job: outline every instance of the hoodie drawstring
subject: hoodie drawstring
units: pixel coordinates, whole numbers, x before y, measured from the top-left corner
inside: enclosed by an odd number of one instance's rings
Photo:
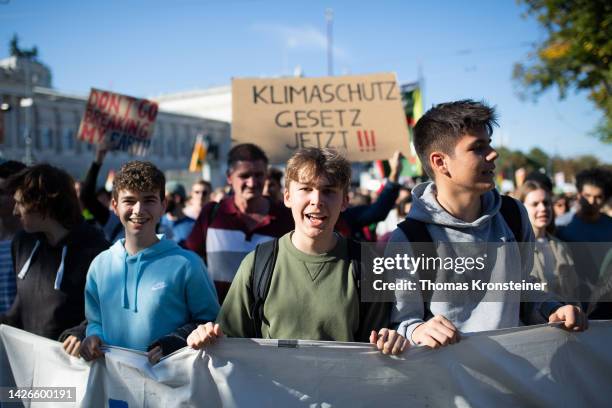
[[[127,260],[127,253],[125,253],[124,256],[124,279],[123,308],[125,309],[129,309],[129,300],[127,290],[128,271]]]
[[[29,270],[30,265],[31,261],[40,245],[40,241],[38,240],[37,240],[28,258],[22,267],[18,275],[19,280],[20,279],[24,279]]]
[[[62,282],[64,271],[64,264],[67,251],[67,247],[65,244],[62,249],[62,252],[61,261],[57,271],[56,276],[54,287],[55,290],[60,290],[60,287]]]
[[[138,311],[138,288],[142,273],[143,270],[141,262],[141,261],[143,253],[142,251],[138,256],[137,261],[137,267],[135,276],[134,295],[134,308],[133,310],[136,314]]]
[[[56,273],[56,278],[54,284],[54,290],[60,290],[62,281],[63,280],[65,260],[67,251],[67,247],[65,244],[62,249],[61,261]],[[37,240],[28,258],[22,267],[18,275],[18,279],[24,279],[28,272],[31,264],[32,259],[40,246],[40,242],[41,241]]]
[[[136,269],[134,285],[134,306],[133,310],[135,313],[138,312],[138,287],[143,271],[141,263],[142,262],[143,252],[138,254],[136,261]],[[128,275],[127,256],[127,252],[124,258],[124,282],[123,305],[123,309],[130,309],[129,299],[128,292]]]

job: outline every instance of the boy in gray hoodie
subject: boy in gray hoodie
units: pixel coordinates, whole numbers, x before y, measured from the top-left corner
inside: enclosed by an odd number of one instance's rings
[[[516,242],[533,243],[534,237],[525,208],[515,200],[516,214],[520,219],[520,233],[516,234],[500,211],[503,201],[494,184],[495,161],[498,155],[491,145],[492,127],[497,124],[494,108],[469,99],[435,106],[420,119],[415,128],[414,146],[425,171],[434,181],[416,186],[413,191],[413,204],[407,218],[424,225],[433,244],[448,243],[496,243],[500,249],[488,266],[489,282],[519,282],[528,278],[533,262],[533,252],[529,253],[530,245],[517,245]],[[578,307],[563,304],[552,300],[522,303],[521,291],[498,291],[493,301],[483,301],[483,297],[468,292],[451,298],[432,294],[433,301],[424,301],[423,293],[418,290],[398,292],[395,307],[392,313],[392,321],[399,325],[398,332],[414,344],[420,344],[435,348],[459,341],[459,332],[474,332],[519,326],[521,322],[528,324],[565,321],[563,326],[569,330],[581,331],[586,329],[588,321]],[[401,227],[392,233],[388,251],[397,251],[398,243],[410,241]],[[437,274],[435,282],[440,282],[442,274]]]

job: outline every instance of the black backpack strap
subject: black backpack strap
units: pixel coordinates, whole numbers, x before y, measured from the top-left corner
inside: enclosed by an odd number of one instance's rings
[[[415,219],[408,218],[398,224],[398,228],[402,231],[410,243],[434,243],[433,239],[427,228],[426,223]],[[437,253],[435,249],[434,245],[423,245],[422,251],[426,257],[437,257]]]
[[[352,268],[352,273],[355,284],[358,290],[358,296],[360,303],[361,308],[361,247],[359,242],[351,238],[347,238],[348,251],[348,255]]]
[[[427,228],[426,223],[409,217],[397,225],[411,243],[427,243],[427,245],[420,245],[419,248],[425,257],[430,258],[435,258],[438,256],[433,239]],[[424,320],[427,320],[434,315],[430,312],[429,301],[432,295],[432,291],[423,291],[424,305]],[[435,271],[420,271],[420,278],[435,281]]]
[[[388,327],[391,310],[391,302],[363,302],[361,293],[362,289],[361,280],[362,273],[361,252],[362,250],[361,243],[351,238],[347,238],[348,256],[351,266],[352,274],[357,291],[359,306],[359,325],[354,335],[355,341],[368,342],[371,330],[378,330],[384,327]],[[365,250],[369,250],[366,246]]]
[[[267,296],[269,291],[271,280],[278,252],[278,237],[274,239],[258,245],[255,250],[253,268],[251,272],[251,287],[253,303],[250,310],[253,321],[255,337],[262,338],[261,326],[264,321],[263,308]]]
[[[434,241],[433,240],[424,222],[410,218],[405,219],[405,220],[398,224],[398,228],[402,231],[407,238],[409,242],[426,242],[430,243]]]
[[[523,242],[522,220],[521,213],[518,203],[511,197],[502,194],[501,198],[502,202],[501,203],[500,213],[504,219],[510,229],[514,235],[516,242]]]

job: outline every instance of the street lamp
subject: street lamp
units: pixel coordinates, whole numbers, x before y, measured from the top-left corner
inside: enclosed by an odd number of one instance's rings
[[[25,86],[25,97],[20,100],[20,107],[24,108],[24,133],[25,149],[24,162],[27,166],[31,166],[33,164],[32,151],[32,139],[30,133],[30,127],[31,123],[30,116],[30,109],[33,104],[32,89],[30,73],[30,68],[31,58],[27,58],[25,62],[24,72],[26,77]]]
[[[12,107],[7,103],[4,102],[0,103],[0,143],[4,143],[5,132],[4,127],[4,113],[10,111]],[[1,152],[0,150],[0,156],[2,156]]]

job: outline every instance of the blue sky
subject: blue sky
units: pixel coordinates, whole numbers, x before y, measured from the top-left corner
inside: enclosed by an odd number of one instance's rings
[[[386,1],[370,2],[342,1],[310,1],[306,2],[230,0],[220,1],[190,0],[111,0],[97,1],[53,0],[1,0],[0,5],[0,58],[9,55],[8,44],[13,33],[18,33],[22,47],[38,46],[40,59],[52,69],[54,87],[62,91],[86,95],[92,86],[138,96],[148,96],[220,85],[229,85],[232,77],[289,75],[299,65],[306,76],[322,76],[327,74],[325,9],[334,10],[334,74],[358,74],[395,71],[401,83],[417,80],[420,65],[423,75],[426,108],[436,103],[464,98],[483,99],[498,107],[501,127],[494,134],[494,143],[523,150],[538,146],[549,153],[570,157],[582,154],[594,154],[604,161],[612,162],[612,145],[604,145],[588,135],[601,116],[587,99],[585,93],[572,94],[564,101],[558,101],[556,90],[541,96],[536,103],[519,99],[511,79],[513,64],[526,58],[531,44],[545,37],[533,18],[523,19],[520,14],[525,10],[513,0],[485,1]]]

